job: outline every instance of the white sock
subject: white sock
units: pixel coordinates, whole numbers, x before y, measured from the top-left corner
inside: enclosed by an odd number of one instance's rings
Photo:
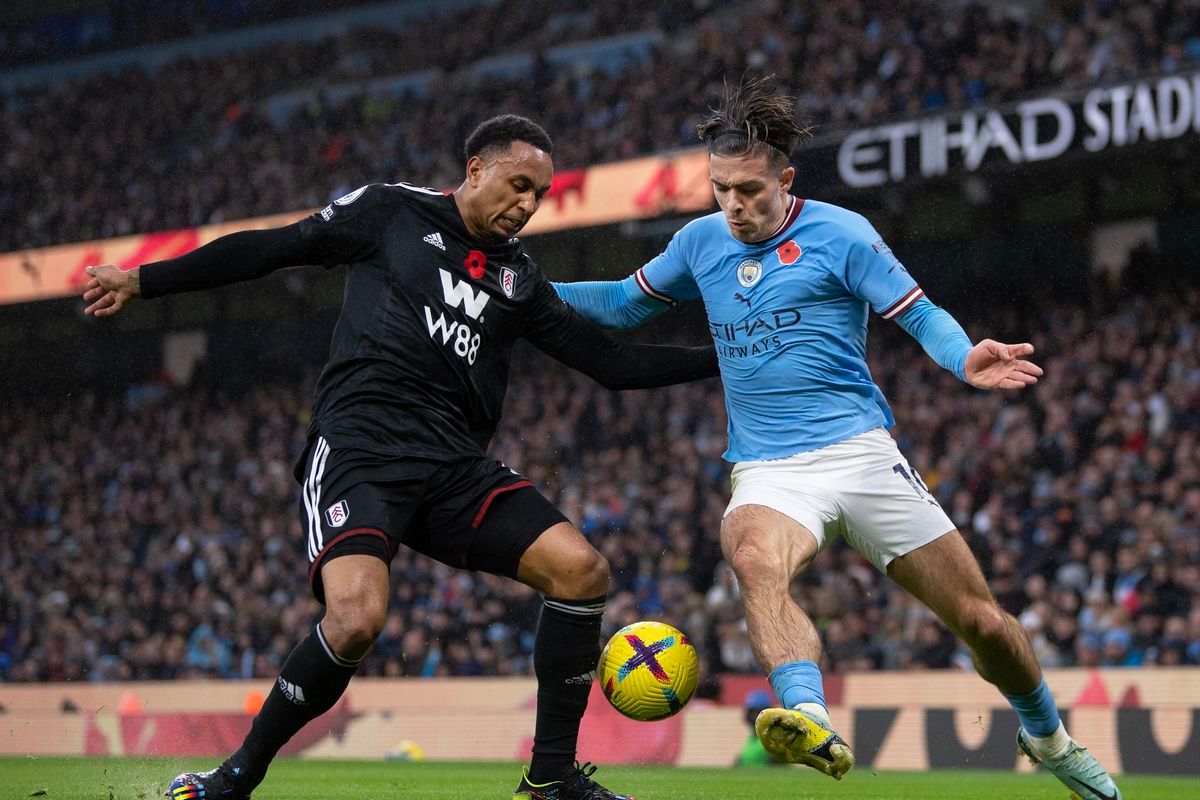
[[[1064,726],[1060,721],[1058,728],[1047,737],[1038,737],[1026,731],[1034,754],[1043,760],[1056,759],[1067,753],[1072,744],[1072,740],[1067,733]]]
[[[829,714],[826,708],[819,703],[805,702],[797,705],[794,709],[802,712],[815,720],[826,728],[831,729],[831,724]]]

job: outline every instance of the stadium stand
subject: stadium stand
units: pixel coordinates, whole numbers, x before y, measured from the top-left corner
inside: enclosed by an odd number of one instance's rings
[[[448,187],[460,181],[457,142],[484,116],[508,110],[537,117],[556,136],[558,167],[573,167],[693,144],[696,117],[720,89],[722,78],[747,69],[776,72],[798,96],[800,111],[824,131],[926,112],[1008,101],[1047,87],[1077,88],[1119,78],[1175,72],[1200,62],[1200,17],[1194,0],[1028,4],[948,4],[927,0],[881,4],[858,0],[827,4],[673,2],[648,6],[629,0],[565,4],[549,19],[538,1],[520,0],[495,13],[486,2],[402,26],[355,27],[332,39],[314,38],[300,17],[295,41],[265,44],[203,57],[174,42],[152,62],[61,80],[71,62],[47,65],[34,83],[6,84],[0,109],[0,146],[8,178],[0,186],[0,250],[13,250],[318,206],[367,181],[401,179]],[[430,58],[416,59],[435,31],[455,31]]]
[[[964,533],[1004,606],[1021,618],[1046,666],[1200,664],[1200,334],[1195,319],[1200,287],[1172,276],[1173,288],[1135,287],[1132,276],[1118,292],[1102,284],[1082,296],[1042,300],[1019,316],[1010,308],[974,313],[971,327],[1002,333],[1031,330],[1047,375],[1036,392],[1014,396],[970,391],[938,368],[897,327],[881,324],[873,331],[872,368],[900,420],[901,446]],[[153,679],[200,676],[269,677],[319,612],[302,581],[305,565],[291,460],[301,445],[312,380],[260,380],[253,391],[227,391],[209,366],[183,387],[154,378],[128,386],[122,397],[73,394],[0,416],[7,480],[0,505],[0,633],[0,679],[11,681]],[[720,387],[709,383],[655,392],[612,394],[538,356],[520,364],[493,451],[532,478],[604,552],[613,564],[614,588],[605,632],[639,618],[660,616],[690,632],[710,672],[754,672],[734,579],[718,553],[718,524],[728,493]],[[538,598],[512,581],[456,571],[404,551],[395,559],[392,616],[361,673],[371,675],[528,675]],[[824,553],[794,588],[821,628],[829,670],[967,667],[965,652],[926,611],[840,543]],[[1158,274],[1163,265],[1143,258],[1136,272]]]

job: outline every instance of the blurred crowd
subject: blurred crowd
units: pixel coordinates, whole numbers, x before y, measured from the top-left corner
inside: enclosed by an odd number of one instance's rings
[[[1200,63],[1200,0],[1059,0],[1044,3],[982,4],[932,0],[714,3],[692,0],[647,4],[629,0],[560,3],[549,15],[543,0],[515,0],[498,9],[477,7],[415,21],[401,30],[363,27],[324,41],[306,41],[171,62],[152,73],[133,68],[61,82],[0,97],[0,148],[6,180],[0,183],[0,251],[209,223],[322,205],[364,182],[402,180],[449,189],[462,180],[461,142],[478,121],[500,112],[524,113],[542,122],[556,140],[556,165],[569,168],[696,144],[694,126],[728,81],[747,71],[778,74],[782,90],[797,96],[799,113],[820,132],[924,113],[998,103],[1037,92],[1188,69]],[[664,33],[647,55],[609,61],[552,61],[546,48],[640,29]],[[334,102],[327,92],[340,84],[425,69],[438,73],[424,92],[359,94]],[[471,71],[485,59],[518,52],[533,56],[528,69],[507,75]],[[292,90],[312,90],[313,96],[279,119],[269,116],[267,99]]]
[[[311,8],[285,0],[172,0],[123,0],[116,4],[72,4],[76,8],[57,8],[39,16],[28,8],[14,14],[0,30],[0,66],[22,66],[55,60],[76,58],[237,28],[257,23],[273,22],[313,12]],[[364,0],[321,0],[321,11],[362,5]]]
[[[315,14],[331,20],[340,10],[375,12],[372,18],[385,20],[370,27],[355,27],[343,43],[331,38],[326,44],[335,53],[374,67],[372,74],[388,74],[415,67],[450,66],[468,55],[486,36],[490,54],[524,48],[537,48],[652,26],[670,29],[704,13],[708,0],[666,0],[648,5],[630,0],[557,0],[551,5],[526,2],[511,3],[498,13],[498,0],[463,0],[441,9],[434,0],[325,0],[315,6],[283,0],[126,0],[88,10],[70,11],[8,24],[0,32],[0,65],[26,65],[53,60],[69,60],[94,54],[169,42],[268,23],[292,21],[293,30],[301,30],[305,18]],[[441,48],[405,50],[403,46],[440,40]],[[330,77],[354,76],[340,71],[344,63],[329,63]],[[393,38],[396,28],[403,28],[402,38]]]
[[[1041,300],[1020,310],[1000,307],[967,318],[972,335],[1033,342],[1046,375],[1036,389],[1019,394],[975,392],[933,364],[895,325],[874,324],[871,367],[899,419],[894,436],[974,550],[1001,604],[1020,619],[1045,666],[1200,665],[1200,306],[1195,288]],[[103,680],[271,676],[321,614],[305,582],[307,563],[291,461],[302,447],[312,381],[263,381],[252,392],[230,393],[203,371],[188,386],[136,385],[119,398],[74,393],[0,415],[5,481],[0,484],[0,680]],[[736,580],[719,554],[718,531],[728,491],[723,402],[717,381],[648,392],[609,393],[531,350],[518,362],[493,452],[532,479],[607,557],[614,574],[604,633],[640,618],[661,618],[687,631],[702,655],[705,672],[755,672]],[[393,563],[392,615],[359,674],[401,676],[529,674],[540,597],[510,580],[455,570],[402,550]],[[969,668],[969,655],[932,615],[838,540],[792,586],[823,635],[827,670]]]

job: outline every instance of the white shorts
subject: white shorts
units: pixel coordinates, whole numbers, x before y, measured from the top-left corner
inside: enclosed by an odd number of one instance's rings
[[[732,496],[725,515],[737,507],[750,504],[763,505],[791,517],[815,535],[819,551],[840,534],[884,574],[890,562],[956,528],[884,428],[878,428],[826,447],[780,459],[736,463],[732,471]]]

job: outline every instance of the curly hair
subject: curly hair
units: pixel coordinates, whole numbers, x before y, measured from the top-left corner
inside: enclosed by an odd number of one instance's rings
[[[526,117],[513,114],[503,114],[486,120],[477,126],[467,139],[464,148],[464,154],[467,159],[480,155],[485,151],[494,148],[507,148],[515,141],[523,141],[551,155],[554,147],[551,138],[541,126]]]
[[[760,78],[745,78],[739,86],[731,87],[727,84],[718,108],[710,108],[711,115],[697,126],[697,133],[707,146],[711,154],[737,157],[753,153],[761,153],[785,167],[800,140],[811,135],[811,128],[798,122],[795,115],[794,98],[775,93],[775,76],[771,75]]]

